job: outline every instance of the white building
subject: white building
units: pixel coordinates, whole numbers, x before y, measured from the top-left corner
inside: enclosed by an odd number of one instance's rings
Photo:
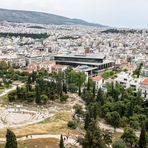
[[[117,82],[125,87],[126,89],[130,87],[134,89],[136,91],[138,91],[140,86],[140,82],[143,80],[140,78],[136,78],[132,77],[132,73],[120,72],[122,73],[120,73],[116,76],[118,77],[114,79],[114,82]]]
[[[98,75],[99,76],[95,76],[91,78],[93,82],[95,82],[96,91],[97,89],[98,91],[101,87],[103,83],[103,78],[102,77]]]
[[[142,81],[140,85],[140,89],[142,92],[142,96],[147,99],[148,99],[148,77],[146,78]]]

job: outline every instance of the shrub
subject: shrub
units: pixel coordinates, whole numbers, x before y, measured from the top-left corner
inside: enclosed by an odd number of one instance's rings
[[[115,141],[112,146],[114,148],[126,148],[126,146],[123,140],[122,139],[118,139],[120,140]]]
[[[71,120],[72,121],[69,121],[67,125],[69,128],[76,129],[77,127],[77,125],[75,121]]]
[[[67,101],[67,100],[69,96],[67,95],[63,95],[60,97],[60,101],[63,102]]]

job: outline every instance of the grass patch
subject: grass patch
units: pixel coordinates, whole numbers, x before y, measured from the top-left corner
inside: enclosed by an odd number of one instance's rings
[[[50,117],[38,123],[41,124],[46,124],[50,122],[56,122],[65,121],[69,121],[71,118],[71,113],[69,112],[60,112],[56,113],[53,117]]]

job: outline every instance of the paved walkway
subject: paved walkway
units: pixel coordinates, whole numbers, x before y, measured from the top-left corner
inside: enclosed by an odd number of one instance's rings
[[[101,129],[110,130],[113,132],[114,132],[114,129],[111,125],[107,124],[104,123],[100,121],[99,124],[99,125]],[[124,133],[124,129],[122,128],[116,128],[116,132],[120,133]],[[140,135],[140,131],[137,131],[136,129],[135,133],[138,138]]]
[[[2,97],[6,95],[12,91],[16,90],[17,86],[15,85],[14,85],[9,89],[5,89],[4,92],[3,91],[0,95],[0,97]],[[21,84],[17,85],[20,87],[24,85],[22,82]]]

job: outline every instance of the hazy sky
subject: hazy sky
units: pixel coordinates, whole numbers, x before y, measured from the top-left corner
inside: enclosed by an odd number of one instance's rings
[[[66,16],[72,18],[78,18],[83,19],[90,22],[99,23],[110,26],[118,27],[122,27],[143,28],[148,28],[148,0],[0,0],[0,7],[3,8],[15,9],[32,10],[41,11],[56,14]]]

